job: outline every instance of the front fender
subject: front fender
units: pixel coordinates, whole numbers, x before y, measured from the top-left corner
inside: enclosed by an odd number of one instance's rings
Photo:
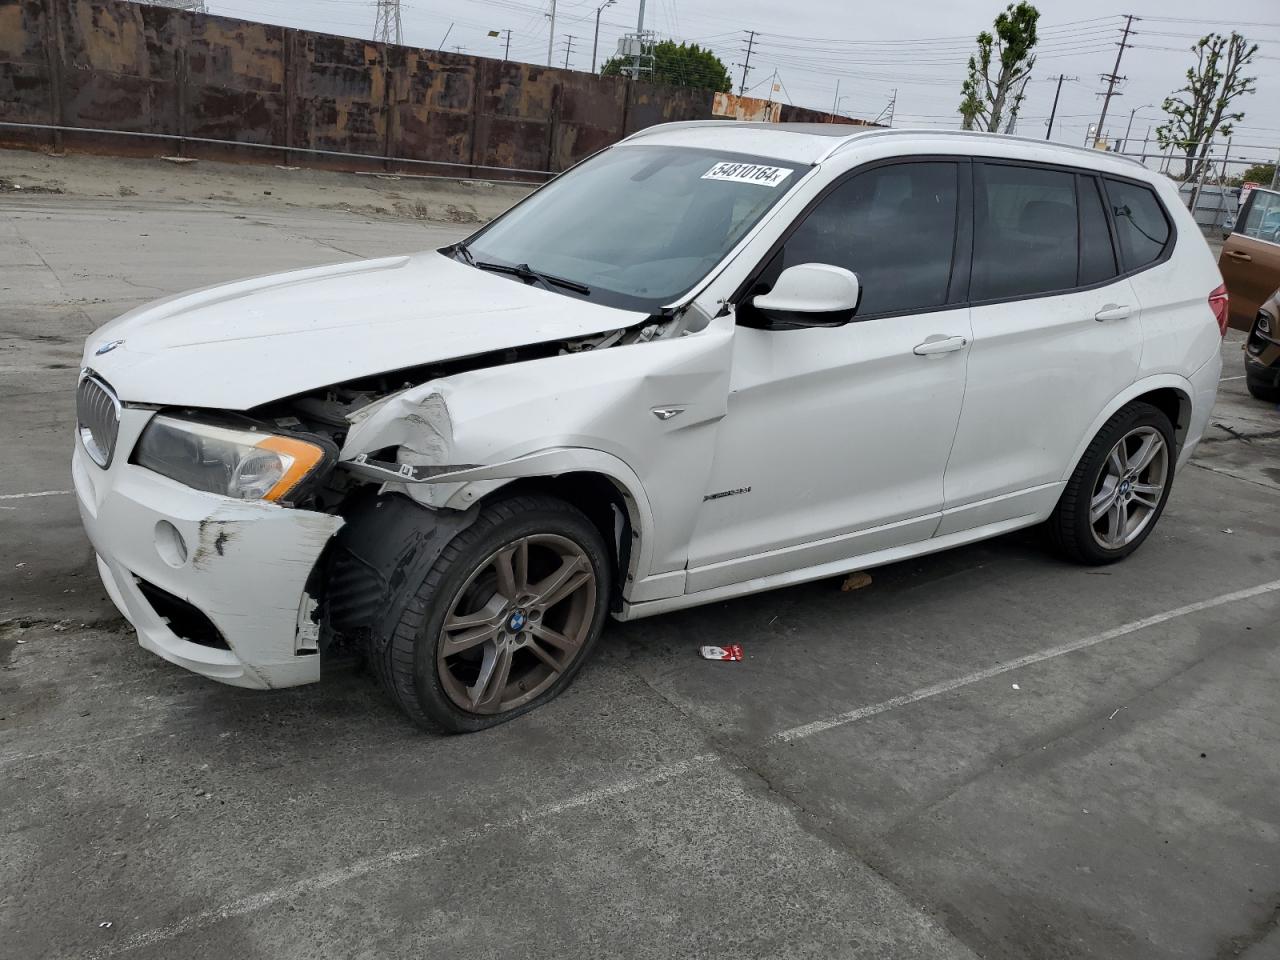
[[[676,580],[687,564],[688,542],[707,483],[718,425],[727,410],[732,323],[725,317],[696,334],[533,359],[461,373],[416,386],[359,412],[340,455],[354,469],[356,458],[392,448],[407,477],[388,476],[389,485],[434,508],[466,508],[489,492],[517,478],[590,471],[608,477],[635,507],[630,521],[639,541],[632,544],[634,583],[652,574],[669,574]]]

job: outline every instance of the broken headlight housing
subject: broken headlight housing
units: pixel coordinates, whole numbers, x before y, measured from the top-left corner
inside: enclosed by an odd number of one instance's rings
[[[292,493],[318,472],[332,458],[322,443],[249,429],[211,424],[169,415],[161,414],[154,417],[144,430],[133,457],[134,463],[198,490],[242,500],[288,501]]]

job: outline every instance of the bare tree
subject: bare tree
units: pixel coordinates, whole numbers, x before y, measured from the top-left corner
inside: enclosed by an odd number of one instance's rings
[[[1211,142],[1217,135],[1230,136],[1234,124],[1244,118],[1244,111],[1229,112],[1230,106],[1244,95],[1253,93],[1255,78],[1241,75],[1258,49],[1257,44],[1250,44],[1240,34],[1233,32],[1229,38],[1216,33],[1205,36],[1189,49],[1198,56],[1196,65],[1186,71],[1187,84],[1165,100],[1161,106],[1170,119],[1156,129],[1161,147],[1171,146],[1185,154],[1183,180],[1196,179],[1207,160]]]
[[[1040,15],[1036,8],[1025,0],[1021,0],[1016,5],[1012,3],[994,20],[994,34],[984,31],[977,36],[978,52],[968,60],[968,75],[962,87],[963,96],[959,111],[963,119],[963,128],[997,132],[1011,131],[1024,97],[1024,89],[1035,61],[1032,51],[1037,42],[1036,26]],[[992,75],[993,65],[999,66],[993,80]]]

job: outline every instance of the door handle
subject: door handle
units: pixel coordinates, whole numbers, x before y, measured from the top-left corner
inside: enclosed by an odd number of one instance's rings
[[[913,348],[913,354],[920,356],[930,356],[954,352],[963,349],[967,344],[967,340],[959,336],[931,338]]]
[[[1131,314],[1131,308],[1127,305],[1121,305],[1112,303],[1104,306],[1095,314],[1094,319],[1100,322],[1114,320],[1122,320],[1128,318]]]
[[[1246,262],[1251,262],[1251,255],[1238,251],[1232,251],[1227,251],[1227,256],[1239,261]]]

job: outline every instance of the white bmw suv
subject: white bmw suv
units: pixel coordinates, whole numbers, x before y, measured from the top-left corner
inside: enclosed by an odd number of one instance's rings
[[[317,681],[326,657],[359,652],[413,721],[454,731],[479,730],[557,696],[583,665],[610,614],[622,621],[917,556],[1042,523],[1070,559],[1098,565],[1128,556],[1150,533],[1205,427],[1216,393],[1228,304],[1214,260],[1171,182],[1130,160],[1041,142],[946,131],[853,131],[841,126],[709,122],[655,126],[603,151],[552,181],[462,243],[437,251],[285,273],[187,293],[129,312],[88,339],[80,383],[73,480],[105,587],[148,650],[217,681],[262,689]]]

